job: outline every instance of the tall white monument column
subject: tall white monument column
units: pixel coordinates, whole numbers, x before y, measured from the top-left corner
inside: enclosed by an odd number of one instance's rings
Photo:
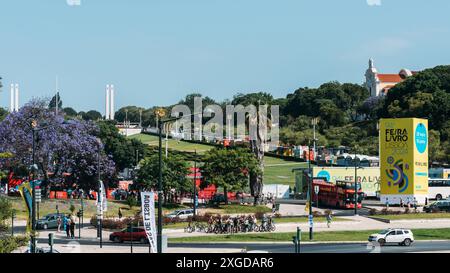
[[[15,89],[14,84],[11,84],[10,87],[10,109],[9,107],[10,112],[14,112],[15,106],[15,102],[14,104],[15,98]]]
[[[115,96],[114,85],[110,85],[110,116],[110,120],[114,120],[115,112]]]
[[[18,112],[19,110],[19,85],[17,84],[11,84],[10,87],[10,109],[9,107],[10,112]]]
[[[105,120],[109,120],[110,118],[110,87],[108,84],[106,87],[106,93],[105,110]]]
[[[19,85],[17,84],[15,84],[15,111],[18,112],[19,110]]]

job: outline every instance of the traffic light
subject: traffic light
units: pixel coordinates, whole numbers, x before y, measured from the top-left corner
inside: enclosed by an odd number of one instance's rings
[[[83,217],[83,211],[81,208],[77,213],[77,217],[79,217],[79,218]]]

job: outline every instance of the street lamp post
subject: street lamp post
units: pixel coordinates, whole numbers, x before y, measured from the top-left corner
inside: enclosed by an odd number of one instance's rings
[[[36,199],[35,170],[36,172],[35,163],[35,143],[37,128],[36,130],[37,125],[36,121],[33,121],[32,124],[32,166],[31,170],[32,178],[31,182],[32,186],[32,223],[31,244],[31,253],[36,253],[36,203]]]
[[[102,212],[103,208],[98,206],[103,206],[102,202],[97,202],[97,209],[98,213],[97,220],[97,230],[98,236],[100,240],[100,247],[101,249],[103,245],[102,236],[102,226],[103,214]],[[101,140],[97,138],[98,144],[97,163],[98,183],[99,191],[98,189],[97,196],[97,200],[100,201],[102,197],[101,194],[101,177],[100,158],[100,144]]]
[[[157,251],[158,253],[162,253],[162,197],[163,199],[162,192],[163,188],[162,187],[162,133],[163,123],[161,119],[164,113],[160,112],[158,116],[158,123],[159,145],[159,169],[158,190],[158,214],[157,247]]]
[[[194,175],[193,192],[193,213],[194,217],[196,216],[196,212],[197,190],[196,186],[197,174],[197,162],[196,158],[197,156],[197,152],[195,149],[194,166]]]
[[[161,108],[156,110],[155,113],[157,117],[156,122],[157,120],[158,130],[159,146],[158,150],[159,162],[159,167],[158,190],[158,209],[157,244],[157,252],[162,254],[162,201],[163,197],[162,174],[162,131],[164,124],[169,122],[176,121],[182,117],[171,118],[164,120],[161,118],[165,116],[165,110]],[[192,114],[184,116],[183,117],[193,116],[198,114]]]
[[[308,184],[309,198],[308,203],[309,201],[309,225],[310,223],[309,232],[309,239],[312,240],[313,240],[313,220],[312,201],[312,194],[313,190],[312,177],[311,158],[310,154],[311,152],[311,148],[309,143],[308,148],[309,149],[308,156],[309,157],[308,160],[309,164],[308,165],[309,170],[308,171]]]

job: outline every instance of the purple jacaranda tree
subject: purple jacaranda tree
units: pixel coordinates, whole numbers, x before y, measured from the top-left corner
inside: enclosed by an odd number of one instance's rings
[[[96,189],[98,178],[98,161],[100,161],[100,171],[102,179],[107,182],[114,178],[115,172],[114,162],[103,152],[103,145],[97,137],[98,128],[94,123],[76,120],[65,120],[63,114],[56,115],[54,111],[47,109],[47,101],[35,99],[23,107],[17,112],[10,113],[0,124],[0,153],[11,153],[12,157],[0,159],[0,169],[7,169],[14,172],[21,173],[17,170],[28,170],[32,162],[32,121],[36,121],[37,125],[35,153],[35,161],[43,178],[44,187],[54,181],[62,179],[64,174],[69,174],[68,180],[78,185],[86,190],[91,189]],[[48,173],[52,173],[50,178]]]

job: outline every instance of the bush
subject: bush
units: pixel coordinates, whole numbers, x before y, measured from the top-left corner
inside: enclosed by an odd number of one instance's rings
[[[28,242],[29,238],[24,236],[19,236],[13,237],[9,236],[5,236],[5,237],[0,238],[0,253],[10,253],[20,247],[26,246]]]
[[[137,199],[131,196],[129,196],[126,200],[126,204],[128,205],[131,210],[133,207],[138,205],[138,201],[136,200]]]
[[[390,214],[390,210],[386,208],[384,208],[381,210],[381,214],[384,215],[386,215]]]
[[[104,218],[102,224],[102,228],[115,230],[122,229],[126,228],[131,222],[135,226],[139,226],[141,223],[141,218],[139,217],[128,217],[126,218],[121,219],[111,218]],[[93,216],[90,221],[91,225],[92,225],[97,228],[98,225],[96,216]]]

